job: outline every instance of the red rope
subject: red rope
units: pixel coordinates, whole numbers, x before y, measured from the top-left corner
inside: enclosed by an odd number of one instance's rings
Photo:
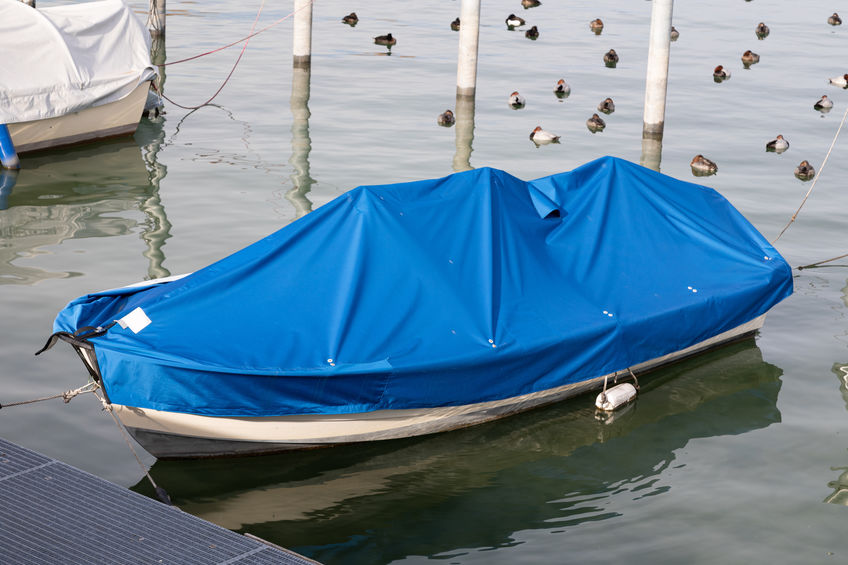
[[[234,73],[245,52],[251,38],[275,26],[294,15],[298,10],[294,11],[258,31],[254,32],[255,28],[264,6],[265,1],[263,0],[258,12],[251,27],[250,34],[244,38],[214,50],[181,60],[165,63],[163,66],[184,62],[217,52],[235,45],[239,43],[244,42],[242,49],[231,70],[219,88],[208,100],[201,104],[196,106],[184,106],[175,102],[160,92],[153,82],[154,89],[161,97],[178,107],[189,110],[195,110],[210,104],[224,88]],[[310,5],[311,3],[299,8],[302,9]]]

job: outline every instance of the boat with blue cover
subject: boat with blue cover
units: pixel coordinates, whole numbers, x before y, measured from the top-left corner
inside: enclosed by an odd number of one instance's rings
[[[91,294],[73,300],[58,315],[48,347],[60,339],[73,344],[107,402],[140,444],[158,458],[197,457],[270,452],[422,435],[474,425],[601,388],[608,377],[636,374],[754,333],[761,327],[767,311],[792,293],[791,269],[777,251],[728,201],[713,189],[675,179],[615,157],[603,157],[570,171],[526,182],[494,168],[481,168],[436,179],[354,189],[265,238],[194,273]]]

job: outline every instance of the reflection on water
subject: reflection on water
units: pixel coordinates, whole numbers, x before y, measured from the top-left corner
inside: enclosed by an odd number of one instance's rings
[[[295,219],[299,218],[312,211],[312,203],[306,196],[315,182],[310,175],[309,154],[311,150],[311,140],[309,134],[309,122],[310,112],[308,106],[310,90],[311,67],[294,67],[292,71],[292,92],[290,102],[292,114],[292,152],[289,162],[293,167],[294,171],[290,178],[292,183],[292,188],[286,193],[285,198],[295,207]]]
[[[848,466],[842,466],[838,467],[831,467],[831,471],[841,471],[836,480],[828,482],[827,487],[834,489],[832,493],[825,498],[824,502],[846,506],[848,506]],[[839,390],[846,405],[846,409],[848,409],[848,363],[835,363],[832,368],[832,372],[837,375],[839,382]]]
[[[43,152],[26,158],[20,171],[15,177],[4,176],[0,193],[0,284],[32,284],[40,280],[75,276],[75,272],[52,272],[19,264],[21,260],[45,252],[44,248],[57,245],[68,239],[115,236],[131,233],[139,223],[121,212],[140,209],[146,217],[141,236],[147,246],[144,254],[150,261],[150,277],[164,276],[162,247],[169,234],[170,227],[158,197],[159,182],[166,173],[166,168],[156,162],[156,154],[163,138],[162,117],[158,124],[143,119],[136,136],[144,143],[142,148],[132,139],[92,144],[69,150]]]
[[[475,108],[475,98],[471,96],[460,95],[458,94],[456,98],[456,107],[455,112],[456,120],[455,124],[456,146],[456,150],[453,161],[453,172],[459,172],[466,171],[473,168],[470,163],[470,158],[472,151],[472,145],[474,134]]]
[[[781,370],[765,361],[753,341],[738,343],[676,365],[641,379],[642,393],[631,411],[606,423],[595,420],[593,398],[586,397],[469,429],[421,438],[255,458],[196,461],[157,461],[150,471],[183,510],[235,530],[246,531],[326,563],[385,562],[411,555],[434,555],[459,548],[503,547],[515,543],[513,533],[528,529],[553,530],[614,517],[614,499],[622,495],[632,500],[661,494],[670,488],[663,476],[675,460],[675,452],[694,438],[743,433],[781,421],[777,405]],[[142,481],[133,488],[146,493],[150,488]]]

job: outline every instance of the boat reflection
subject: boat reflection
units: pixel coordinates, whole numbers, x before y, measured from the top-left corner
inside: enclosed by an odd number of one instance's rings
[[[763,361],[759,348],[749,339],[683,362],[641,378],[642,392],[632,409],[605,422],[595,419],[592,395],[464,430],[419,438],[253,458],[156,462],[150,472],[181,509],[233,530],[246,531],[326,563],[343,558],[348,562],[385,562],[411,555],[429,555],[458,548],[500,547],[514,543],[512,533],[528,529],[550,529],[614,517],[610,498],[627,495],[628,500],[665,492],[662,476],[676,458],[675,452],[695,438],[744,433],[781,421],[777,406],[781,369]],[[152,490],[144,480],[132,488],[152,496]]]
[[[14,176],[5,175],[0,182],[0,284],[32,284],[41,280],[74,276],[74,272],[51,272],[21,264],[21,259],[41,253],[45,247],[57,245],[66,240],[94,237],[108,237],[130,233],[139,227],[140,222],[121,212],[140,209],[145,215],[140,234],[146,245],[144,255],[150,260],[149,277],[154,278],[169,275],[163,266],[162,246],[169,236],[170,226],[158,196],[159,183],[166,173],[166,168],[155,160],[163,138],[162,117],[158,123],[143,119],[134,139],[97,143],[67,150],[43,152],[24,158],[22,169]]]

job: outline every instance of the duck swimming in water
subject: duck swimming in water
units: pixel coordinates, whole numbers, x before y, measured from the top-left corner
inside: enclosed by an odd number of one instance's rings
[[[452,126],[455,122],[455,116],[451,109],[447,109],[446,111],[438,116],[437,121],[438,125],[448,127]]]
[[[597,107],[599,111],[608,115],[615,111],[615,107],[614,103],[612,99],[608,97],[606,99],[599,103],[598,107]]]
[[[671,27],[670,36],[670,40],[672,41],[676,41],[679,37],[679,31],[673,26]]]
[[[725,69],[722,65],[718,65],[714,70],[713,75],[715,82],[721,82],[730,78],[731,74],[728,70]]]
[[[690,163],[691,170],[695,176],[705,176],[715,174],[717,171],[717,164],[700,154],[697,154]]]
[[[374,44],[382,45],[390,47],[396,44],[396,38],[393,37],[391,33],[385,35],[374,37]]]
[[[842,88],[848,88],[848,73],[838,77],[834,77],[829,79],[830,84],[833,84]]]
[[[785,151],[789,148],[789,144],[782,135],[777,135],[776,139],[767,142],[766,147],[766,151],[772,152],[781,153]]]
[[[530,134],[529,138],[538,146],[543,144],[550,143],[558,143],[561,136],[546,131],[541,128],[541,126],[537,126]]]
[[[355,26],[358,22],[358,17],[355,12],[351,12],[350,14],[345,16],[342,18],[342,22],[351,26],[351,27]]]
[[[591,21],[589,25],[590,29],[598,36],[602,31],[604,26],[603,21],[599,18]]]
[[[595,113],[587,120],[586,124],[588,129],[593,133],[595,133],[604,129],[606,125],[603,119],[599,117],[597,113]]]
[[[528,39],[536,40],[539,36],[539,32],[536,25],[535,27],[535,25],[525,32],[525,37],[530,38]]]
[[[521,95],[520,95],[518,91],[515,91],[510,94],[509,101],[509,106],[515,109],[520,109],[524,107],[526,103],[525,98]]]
[[[617,53],[616,53],[614,49],[610,49],[607,53],[604,54],[603,59],[604,63],[608,66],[614,68],[619,61],[619,57]]]
[[[453,31],[459,31],[460,27],[460,18],[458,17],[453,21],[451,22],[450,27]]]
[[[526,23],[524,19],[516,16],[516,15],[511,13],[505,20],[505,22],[508,28],[511,29],[522,26]]]
[[[760,56],[750,50],[746,50],[742,55],[741,59],[745,68],[749,68],[750,66],[759,62]]]
[[[764,22],[760,22],[755,29],[755,33],[757,37],[761,40],[768,36],[770,32],[769,28]]]
[[[541,4],[540,0],[521,0],[521,5],[526,9],[527,9],[541,5]]]
[[[563,98],[568,96],[571,92],[571,88],[563,79],[559,79],[554,90],[555,95],[559,98]]]
[[[814,105],[814,109],[826,112],[833,108],[833,103],[831,99],[828,98],[827,95],[823,95]]]
[[[806,181],[812,179],[815,175],[815,171],[811,164],[807,160],[803,160],[794,171],[794,175],[801,180]]]
[[[827,23],[833,26],[841,25],[842,21],[838,13],[835,12],[828,18]]]

